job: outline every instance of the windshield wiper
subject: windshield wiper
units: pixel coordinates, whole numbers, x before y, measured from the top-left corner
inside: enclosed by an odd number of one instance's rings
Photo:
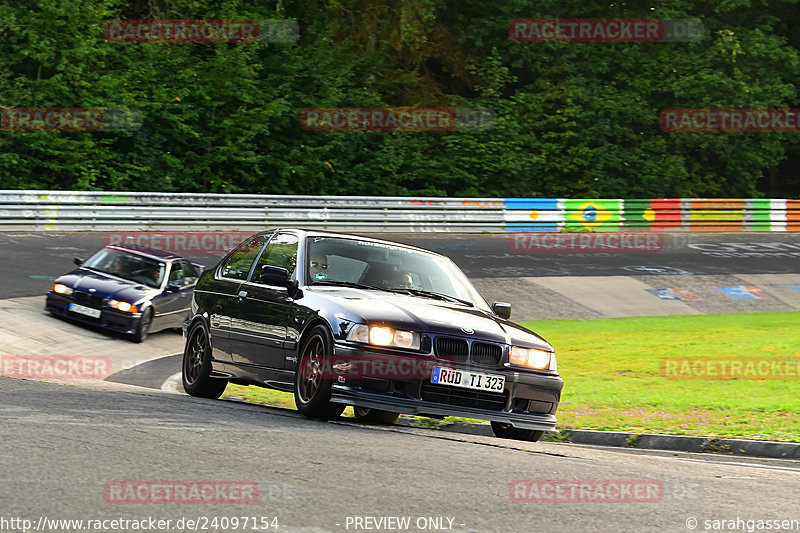
[[[374,290],[387,291],[389,290],[387,288],[375,286],[354,282],[344,281],[322,280],[315,280],[311,285],[320,285],[343,286],[355,288]]]
[[[472,302],[454,297],[446,294],[438,293],[420,289],[412,288],[392,288],[388,289],[384,289],[394,292],[404,292],[419,296],[427,297],[437,299],[459,303],[471,307],[475,307]]]
[[[343,281],[321,280],[315,280],[313,285],[345,286],[349,287],[387,292],[400,293],[409,294],[458,303],[471,307],[475,307],[473,303],[469,301],[460,299],[449,295],[413,288],[389,288],[370,285],[355,282]]]
[[[94,267],[87,266],[81,265],[79,268],[87,269],[88,270],[113,276],[129,281],[137,282],[137,281],[118,273],[113,272]]]

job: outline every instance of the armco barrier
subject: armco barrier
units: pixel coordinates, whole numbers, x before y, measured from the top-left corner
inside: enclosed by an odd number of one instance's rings
[[[277,226],[299,226],[309,228],[351,231],[414,231],[485,232],[521,231],[557,232],[636,231],[800,231],[800,200],[769,199],[602,199],[510,198],[482,198],[240,195],[174,193],[75,192],[7,190],[0,192],[0,231],[23,230],[95,231],[116,230],[254,230]]]

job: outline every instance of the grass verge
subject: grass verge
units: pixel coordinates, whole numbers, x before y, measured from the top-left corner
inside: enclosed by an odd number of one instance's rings
[[[555,346],[560,370],[565,382],[558,416],[561,428],[608,430],[638,433],[658,433],[767,440],[800,441],[800,375],[797,364],[800,359],[800,312],[786,313],[753,313],[583,320],[559,320],[528,322],[524,325],[540,334]],[[714,371],[722,375],[722,363],[739,362],[742,366],[736,377],[697,375]],[[693,379],[671,377],[680,372]],[[772,366],[782,360],[784,366]],[[787,358],[795,363],[786,365]]]

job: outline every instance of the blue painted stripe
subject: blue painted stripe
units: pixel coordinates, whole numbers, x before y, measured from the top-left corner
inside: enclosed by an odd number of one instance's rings
[[[504,229],[508,232],[559,232],[559,227],[557,223],[543,223],[539,224],[519,223],[507,222]]]
[[[558,198],[504,198],[505,209],[547,210],[558,210]]]

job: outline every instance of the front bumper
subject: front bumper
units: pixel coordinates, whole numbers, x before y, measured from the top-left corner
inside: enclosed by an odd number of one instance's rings
[[[331,398],[332,402],[407,414],[443,416],[455,416],[497,422],[508,423],[516,428],[545,431],[554,431],[557,421],[554,414],[546,414],[519,413],[504,411],[495,411],[445,404],[439,404],[417,399],[404,398],[373,393],[339,385],[333,385]]]
[[[447,362],[430,355],[415,355],[425,365],[415,366],[415,375],[408,377],[394,375],[390,377],[370,376],[366,378],[349,376],[335,380],[331,388],[331,401],[399,413],[438,416],[456,416],[511,424],[516,428],[547,431],[554,431],[557,420],[555,415],[563,386],[563,378],[554,374],[520,372],[503,367],[491,368]],[[433,366],[445,366],[497,375],[504,375],[505,379],[505,391],[496,393],[430,383]],[[388,358],[397,357],[397,354],[379,354],[343,345],[335,345],[335,357],[351,361],[366,357],[370,359],[383,355]],[[408,353],[399,357],[408,358]]]
[[[125,334],[132,334],[136,332],[141,314],[142,313],[125,313],[107,308],[93,305],[82,302],[76,302],[69,297],[50,292],[47,294],[45,308],[49,312],[54,314],[83,324],[90,325],[107,329]],[[94,318],[70,311],[69,306],[70,303],[75,303],[100,310],[102,315],[98,318]]]

